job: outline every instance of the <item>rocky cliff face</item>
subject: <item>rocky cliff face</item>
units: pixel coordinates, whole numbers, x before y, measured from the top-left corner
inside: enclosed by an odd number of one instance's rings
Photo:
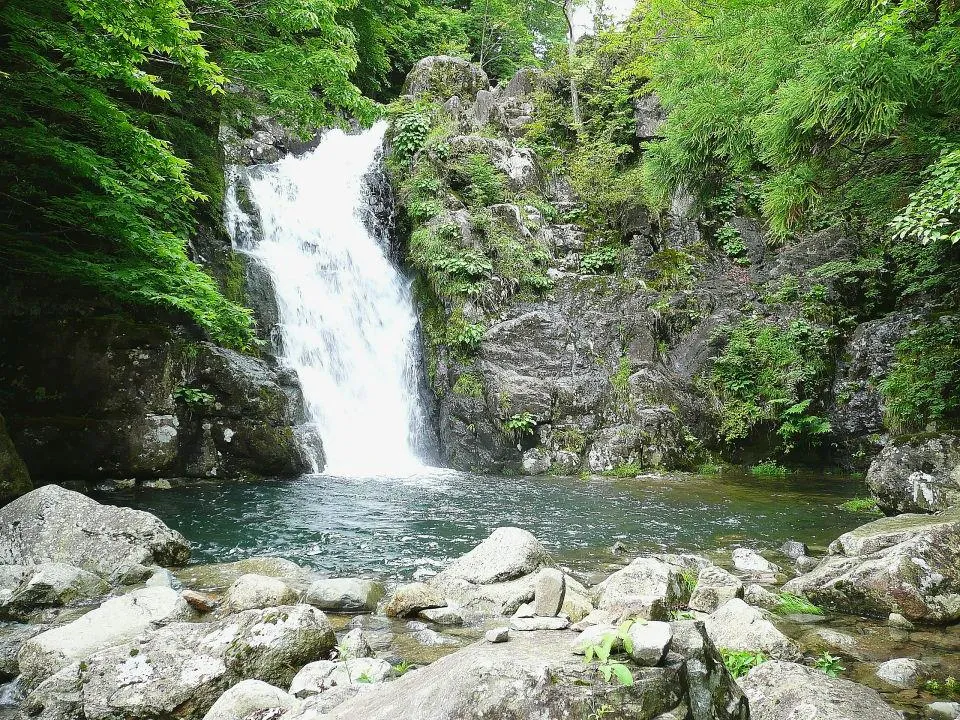
[[[721,417],[717,392],[707,380],[714,362],[738,323],[769,330],[769,338],[799,334],[815,351],[792,382],[807,394],[793,410],[816,417],[807,428],[778,427],[759,418],[743,443],[760,457],[793,432],[826,435],[822,452],[863,464],[880,445],[884,410],[876,386],[891,364],[894,344],[908,333],[914,315],[901,311],[851,328],[830,315],[831,303],[852,291],[828,273],[812,270],[857,257],[859,242],[832,228],[775,248],[756,221],[733,206],[713,215],[679,195],[661,215],[650,215],[639,203],[618,222],[612,238],[601,238],[578,218],[579,201],[563,178],[549,173],[522,138],[537,115],[537,100],[556,91],[540,73],[523,69],[508,83],[491,89],[481,70],[453,57],[424,58],[412,70],[405,86],[408,111],[394,120],[390,161],[403,218],[409,263],[418,274],[432,383],[440,404],[440,433],[444,458],[455,467],[485,471],[565,472],[691,466],[714,448],[728,418]],[[638,142],[652,140],[664,115],[654,96],[647,96],[635,105]],[[430,131],[411,149],[411,118],[431,116]],[[720,224],[735,243],[722,242]]]
[[[0,444],[0,457],[5,465],[0,503],[30,489],[29,476],[18,471],[11,449],[20,455],[35,483],[111,481],[158,483],[212,479],[244,480],[301,474],[313,468],[297,437],[302,403],[296,378],[270,363],[269,352],[263,360],[208,343],[181,319],[111,307],[104,299],[72,288],[51,287],[40,278],[7,283],[0,319],[0,336],[10,340],[0,348],[0,405],[13,447]],[[220,222],[208,218],[202,222],[190,247],[192,257],[214,275],[226,296],[255,307],[255,317],[263,335],[268,338],[273,300],[268,282],[257,282],[256,273],[232,247]],[[251,138],[225,137],[230,154],[250,161],[296,144],[281,134],[264,141],[267,130],[258,127]]]

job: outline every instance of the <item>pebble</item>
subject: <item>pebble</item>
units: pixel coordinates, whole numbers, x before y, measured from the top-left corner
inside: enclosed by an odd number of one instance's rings
[[[487,631],[485,634],[485,639],[491,643],[501,643],[509,641],[509,627],[499,627]]]

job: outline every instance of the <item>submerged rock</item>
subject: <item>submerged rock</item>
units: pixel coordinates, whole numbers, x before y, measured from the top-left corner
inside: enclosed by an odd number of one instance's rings
[[[64,563],[106,577],[118,576],[134,565],[175,565],[185,563],[189,557],[189,545],[181,534],[171,529],[150,513],[101,504],[79,493],[53,485],[46,485],[23,496],[0,509],[0,564],[29,565],[49,562]]]
[[[907,513],[936,512],[960,503],[960,436],[951,434],[932,435],[923,434],[893,440],[884,447],[871,464],[867,476],[867,484],[879,508],[888,514]]]
[[[310,572],[291,561],[281,558],[265,556],[258,556],[232,562],[197,565],[192,565],[175,572],[177,579],[187,587],[205,591],[226,591],[241,575],[254,574],[284,580],[289,586],[300,587],[310,579]]]
[[[756,666],[739,682],[749,701],[751,720],[795,720],[801,717],[808,720],[900,720],[900,714],[887,705],[876,691],[849,681],[831,677],[818,670],[789,662],[769,661]]]
[[[954,508],[937,515],[907,514],[876,520],[843,535],[830,545],[827,556],[813,571],[792,580],[782,587],[784,591],[804,596],[816,604],[839,612],[882,618],[896,612],[912,622],[949,623],[960,619],[960,508]]]
[[[896,658],[882,663],[877,667],[876,676],[886,683],[902,689],[909,688],[915,688],[921,685],[924,680],[929,674],[929,668],[922,662],[914,658]]]

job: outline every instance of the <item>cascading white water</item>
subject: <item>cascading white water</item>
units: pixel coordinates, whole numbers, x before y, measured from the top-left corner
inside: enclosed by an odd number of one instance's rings
[[[259,168],[248,177],[249,200],[259,216],[259,232],[249,232],[252,220],[240,210],[233,191],[228,198],[227,218],[237,247],[251,255],[270,272],[278,304],[281,360],[295,370],[301,383],[307,420],[315,425],[324,445],[327,472],[344,475],[404,474],[421,467],[416,453],[417,436],[425,424],[417,398],[416,321],[409,284],[388,259],[387,234],[375,218],[369,174],[378,169],[385,125],[381,123],[367,131],[349,135],[335,129],[326,133],[316,149],[300,157],[286,157],[276,164]]]

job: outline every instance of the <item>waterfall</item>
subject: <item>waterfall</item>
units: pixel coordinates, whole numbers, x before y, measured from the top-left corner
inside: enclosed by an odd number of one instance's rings
[[[327,473],[343,475],[406,474],[419,468],[418,437],[427,425],[418,400],[417,324],[409,282],[389,259],[389,229],[376,211],[373,178],[382,173],[382,144],[385,124],[381,123],[357,135],[329,130],[315,149],[299,157],[289,156],[274,164],[256,167],[245,174],[245,212],[237,201],[237,188],[232,185],[228,194],[227,219],[236,247],[266,268],[273,283],[279,317],[277,351],[279,360],[297,373],[302,389],[306,419],[322,438]]]

